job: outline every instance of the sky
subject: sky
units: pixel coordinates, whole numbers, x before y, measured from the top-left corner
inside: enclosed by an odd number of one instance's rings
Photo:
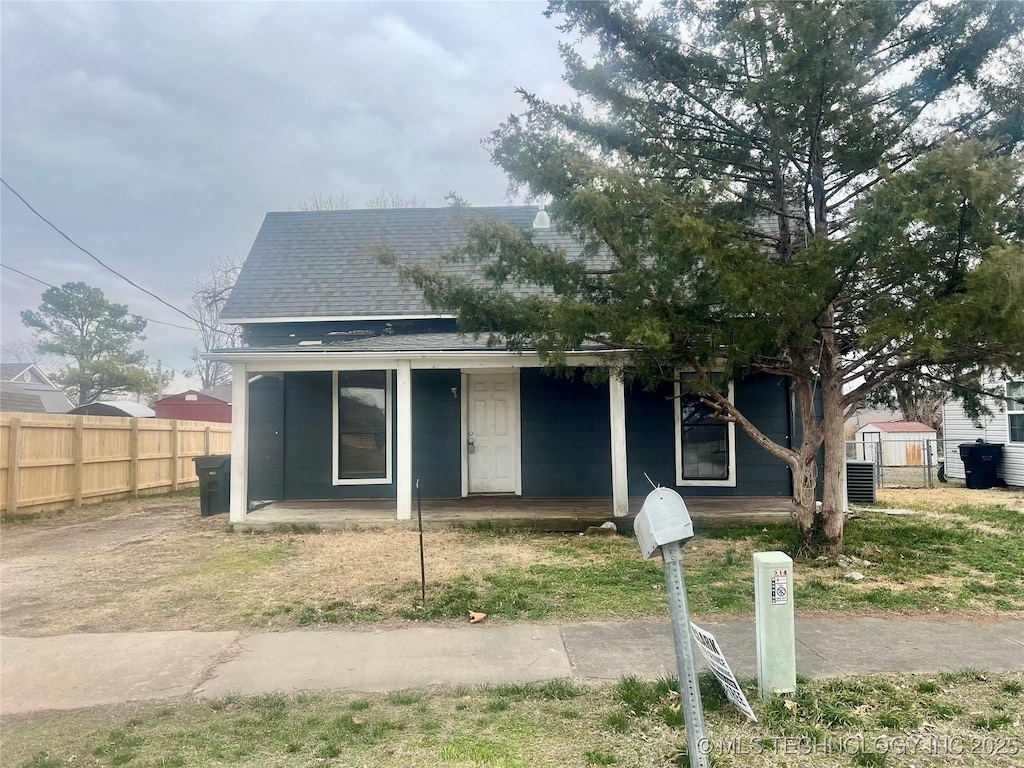
[[[475,206],[509,203],[507,181],[480,143],[505,117],[522,109],[516,86],[562,102],[573,96],[562,80],[557,21],[543,17],[544,4],[531,2],[103,2],[4,2],[0,4],[0,166],[4,180],[72,239],[119,272],[176,307],[186,308],[193,284],[216,258],[246,255],[267,211],[296,210],[314,194],[345,198],[354,209],[387,190],[439,207],[452,189]],[[0,198],[0,262],[52,285],[78,280],[103,289],[108,298],[149,319],[188,326],[188,320],[99,266],[40,220],[5,187]],[[0,337],[5,343],[31,338],[20,319],[21,310],[37,308],[45,286],[4,268],[0,272]],[[150,322],[144,346],[152,364],[184,372],[198,340],[193,332]]]

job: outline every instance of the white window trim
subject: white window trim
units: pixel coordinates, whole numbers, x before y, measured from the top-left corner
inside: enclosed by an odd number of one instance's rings
[[[393,421],[393,372],[389,369],[383,369],[385,373],[385,395],[386,445],[385,450],[386,472],[384,477],[372,478],[342,479],[339,475],[340,444],[339,423],[339,389],[338,378],[339,370],[332,371],[332,427],[333,439],[332,444],[333,452],[332,485],[337,486],[374,485],[391,485],[393,475],[393,452],[394,448]]]
[[[1020,385],[1024,382],[1012,381],[1007,381],[1004,386],[1004,395],[1006,398],[1006,435],[1008,443],[1021,444],[1021,441],[1015,441],[1012,439],[1011,422],[1011,416],[1017,415],[1024,417],[1024,406],[1014,407],[1014,402],[1010,400],[1010,387],[1014,385]]]
[[[736,449],[735,422],[726,422],[728,451],[729,457],[728,478],[719,480],[707,480],[683,479],[683,461],[681,419],[681,401],[682,389],[678,379],[674,384],[674,433],[676,476],[676,486],[681,487],[736,487]],[[729,382],[727,397],[730,403],[734,403],[734,384]]]

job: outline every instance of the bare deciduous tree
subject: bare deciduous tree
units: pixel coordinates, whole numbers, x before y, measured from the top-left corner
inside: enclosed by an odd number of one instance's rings
[[[223,325],[219,321],[219,315],[235,283],[245,258],[237,254],[215,259],[205,276],[198,279],[192,284],[193,294],[189,307],[191,315],[198,320],[197,326],[201,346],[193,349],[191,359],[196,366],[188,371],[199,378],[205,390],[229,382],[231,378],[231,367],[227,363],[202,359],[202,354],[211,350],[237,346],[240,329],[236,326]]]
[[[415,195],[406,196],[397,191],[387,190],[382,190],[379,194],[367,202],[367,207],[375,209],[416,208],[425,207],[425,201],[420,199]]]
[[[349,208],[347,196],[343,194],[336,196],[328,194],[317,193],[313,193],[308,199],[300,203],[299,210],[306,211],[320,211],[345,210]]]

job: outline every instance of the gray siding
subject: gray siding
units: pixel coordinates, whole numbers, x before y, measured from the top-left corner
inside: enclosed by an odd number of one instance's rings
[[[635,386],[627,391],[626,412],[627,435],[628,483],[631,497],[645,495],[652,489],[644,476],[644,472],[656,483],[671,487],[676,485],[674,408],[671,386],[666,385],[653,393]],[[683,496],[792,496],[790,472],[786,466],[755,444],[741,429],[736,428],[736,487],[698,486],[677,487]],[[735,396],[737,405],[767,436],[784,445],[789,442],[789,421],[787,407],[788,390],[784,379],[771,376],[758,376],[736,383]]]
[[[609,497],[611,493],[611,458],[608,384],[591,385],[579,371],[572,379],[546,373],[539,369],[523,369],[521,373],[522,467],[523,495],[537,497]]]

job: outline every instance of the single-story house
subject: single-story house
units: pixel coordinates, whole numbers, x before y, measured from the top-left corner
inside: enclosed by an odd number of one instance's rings
[[[156,401],[153,406],[157,418],[203,421],[227,423],[231,423],[231,407],[228,402],[194,390],[189,390],[184,392],[162,398]]]
[[[487,216],[527,229],[535,226],[536,207],[390,209],[268,213],[219,319],[242,327],[243,347],[211,353],[210,357],[233,365],[231,522],[244,522],[253,501],[387,499],[400,519],[410,519],[417,478],[425,499],[463,499],[479,495],[517,496],[529,499],[586,498],[606,507],[608,515],[628,515],[630,497],[643,497],[651,488],[648,480],[678,489],[685,498],[758,499],[783,510],[793,493],[790,472],[731,423],[716,420],[698,399],[667,384],[654,393],[614,378],[595,385],[584,377],[585,368],[600,365],[606,352],[587,348],[567,354],[576,372],[567,376],[550,375],[534,351],[513,352],[460,332],[453,317],[434,312],[413,287],[400,284],[394,271],[378,262],[382,246],[405,262],[434,263],[465,243],[468,222]],[[756,425],[774,440],[792,444],[799,417],[785,378],[760,374],[735,383],[730,393]],[[535,240],[582,255],[575,238],[541,225],[534,230]],[[446,269],[470,270],[467,264],[447,264]]]
[[[1,363],[0,368],[0,410],[9,411],[44,413],[67,413],[73,408],[72,403],[35,364],[25,363]]]
[[[965,469],[960,455],[959,446],[964,443],[975,443],[979,441],[1002,445],[1002,458],[996,474],[1009,486],[1024,487],[1024,380],[1018,379],[1005,381],[989,378],[986,385],[1001,391],[1005,398],[983,398],[991,414],[976,423],[965,413],[962,402],[956,399],[945,403],[943,412],[945,445],[945,474],[947,478],[964,481],[966,477]]]
[[[879,421],[866,424],[856,430],[854,440],[857,454],[856,459],[873,461],[887,467],[921,466],[935,449],[937,437],[937,431],[924,423],[905,421]]]
[[[70,411],[71,414],[80,415],[148,418],[155,418],[155,410],[143,404],[128,400],[100,400],[77,406]]]

